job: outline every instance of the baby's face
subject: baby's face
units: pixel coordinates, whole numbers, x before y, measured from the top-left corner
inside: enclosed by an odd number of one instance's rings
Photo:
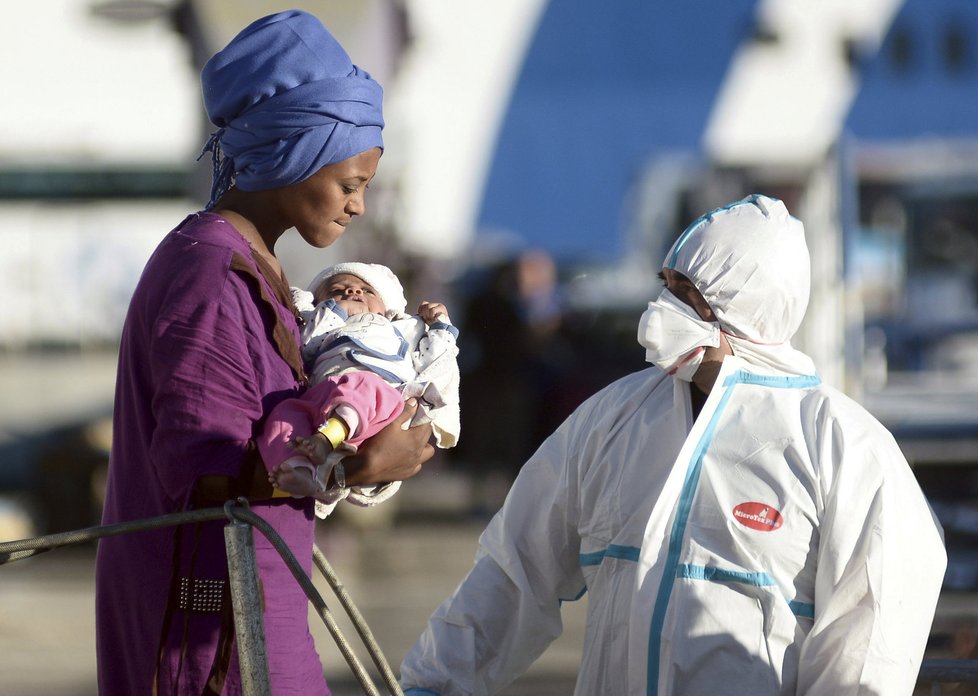
[[[326,280],[317,290],[314,299],[318,303],[332,298],[349,316],[364,313],[370,313],[385,314],[386,308],[380,296],[372,286],[357,276],[350,274],[338,274]]]

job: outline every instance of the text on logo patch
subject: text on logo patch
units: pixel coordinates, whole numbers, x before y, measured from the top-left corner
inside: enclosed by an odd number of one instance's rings
[[[779,528],[783,522],[783,517],[778,510],[765,504],[757,502],[745,502],[733,507],[734,518],[743,525],[749,528],[760,531],[773,531]]]

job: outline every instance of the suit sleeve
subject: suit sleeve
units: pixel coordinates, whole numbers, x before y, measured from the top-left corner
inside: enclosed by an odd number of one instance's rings
[[[824,506],[821,520],[815,595],[815,622],[802,647],[798,693],[810,696],[838,696],[862,694],[907,695],[912,693],[935,611],[946,564],[942,531],[900,450],[888,432],[874,421],[864,428],[855,427],[849,417],[846,429],[833,420],[822,435],[820,467],[827,474],[823,488]]]
[[[474,566],[452,596],[435,611],[423,635],[407,655],[401,667],[401,680],[406,694],[433,694],[451,696],[496,694],[525,671],[562,631],[560,601],[575,599],[584,583],[578,560],[580,543],[577,532],[578,488],[570,453],[572,428],[569,421],[556,431],[523,467],[500,511],[482,535]]]

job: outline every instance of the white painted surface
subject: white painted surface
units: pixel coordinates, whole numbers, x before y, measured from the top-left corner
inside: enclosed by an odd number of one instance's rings
[[[200,93],[189,52],[179,36],[162,20],[124,26],[91,14],[92,0],[42,0],[38,2],[4,2],[0,34],[0,59],[5,93],[0,102],[0,158],[6,162],[41,163],[53,162],[184,163],[197,152],[199,136]]]
[[[398,180],[401,210],[398,219],[405,244],[423,254],[445,259],[461,252],[471,240],[484,185],[503,114],[528,45],[536,29],[545,0],[498,0],[494,2],[407,0],[414,42],[402,62],[397,82],[386,91],[385,104],[387,150],[383,164]]]
[[[845,61],[844,41],[853,40],[870,52],[874,52],[903,0],[826,0],[814,3],[809,0],[761,0],[758,9],[758,24],[778,36],[776,43],[744,42],[734,57],[704,136],[706,151],[719,163],[741,165],[806,165],[818,161],[836,140],[858,86],[856,78]]]

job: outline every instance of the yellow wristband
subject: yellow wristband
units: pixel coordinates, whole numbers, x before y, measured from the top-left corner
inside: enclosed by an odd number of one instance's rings
[[[330,417],[325,424],[318,428],[318,432],[329,440],[334,450],[346,439],[349,434],[349,430],[345,423],[339,418]]]

